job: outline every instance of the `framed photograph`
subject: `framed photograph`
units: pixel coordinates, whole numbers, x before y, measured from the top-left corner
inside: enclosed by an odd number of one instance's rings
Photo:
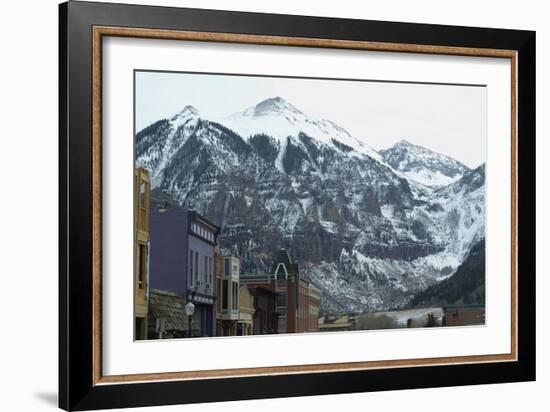
[[[81,410],[535,380],[535,32],[524,31],[97,3],[70,2],[60,5],[60,312],[59,401],[61,409]]]

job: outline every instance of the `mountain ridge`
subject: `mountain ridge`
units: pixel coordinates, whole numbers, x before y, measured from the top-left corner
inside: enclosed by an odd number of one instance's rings
[[[427,148],[402,139],[389,148],[379,151],[382,158],[399,173],[405,177],[425,186],[436,187],[445,186],[454,182],[464,175],[470,168],[457,160],[450,157]]]
[[[172,198],[178,205],[195,209],[222,228],[221,245],[224,251],[241,257],[244,272],[255,273],[269,269],[271,257],[280,246],[292,250],[294,260],[301,262],[304,274],[320,286],[325,297],[324,308],[358,312],[406,305],[417,293],[451,275],[462,262],[474,241],[484,234],[483,214],[484,210],[484,175],[468,170],[446,190],[418,185],[387,164],[377,153],[372,156],[360,146],[350,146],[340,139],[345,134],[328,120],[321,122],[304,114],[288,120],[289,112],[275,114],[271,109],[288,108],[286,100],[276,98],[264,104],[260,117],[269,121],[258,123],[252,133],[243,135],[231,125],[202,117],[195,108],[187,106],[172,118],[159,120],[136,134],[136,162],[152,170],[154,188]],[[268,128],[275,116],[283,116],[292,134],[278,135]],[[329,122],[333,131],[329,133],[325,127]],[[458,239],[456,233],[464,234],[464,239]],[[254,118],[254,111],[250,110],[248,117]]]

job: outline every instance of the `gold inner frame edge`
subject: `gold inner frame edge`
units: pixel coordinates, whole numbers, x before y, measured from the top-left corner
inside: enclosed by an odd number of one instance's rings
[[[517,325],[517,296],[518,292],[517,275],[517,199],[518,193],[517,156],[517,51],[513,50],[378,42],[243,34],[229,33],[168,30],[105,26],[94,26],[92,36],[92,187],[93,194],[92,207],[92,221],[93,331],[93,385],[175,380],[209,379],[251,376],[351,371],[375,369],[503,362],[517,361],[518,346]],[[511,62],[511,169],[512,194],[511,199],[511,225],[512,229],[511,250],[511,353],[505,354],[461,356],[338,363],[226,369],[118,375],[103,375],[102,370],[102,253],[102,41],[105,36],[119,37],[213,42],[245,44],[343,49],[407,53],[503,58],[509,58]]]

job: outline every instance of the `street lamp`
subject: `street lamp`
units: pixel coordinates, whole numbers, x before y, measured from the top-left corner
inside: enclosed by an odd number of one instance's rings
[[[186,314],[188,317],[188,337],[191,337],[192,333],[192,318],[194,313],[195,307],[195,306],[191,300],[189,300],[185,307]]]

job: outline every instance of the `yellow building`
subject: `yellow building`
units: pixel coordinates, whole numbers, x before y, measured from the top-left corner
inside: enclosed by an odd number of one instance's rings
[[[147,332],[148,293],[149,267],[149,250],[150,232],[149,227],[151,195],[150,194],[150,174],[148,170],[141,167],[135,169],[135,200],[134,198],[136,229],[135,235],[134,266],[134,305],[135,327],[134,334],[136,340],[147,339]]]
[[[342,315],[325,315],[319,319],[319,329],[321,332],[332,331],[348,331],[356,329],[356,323],[355,318],[347,314]]]
[[[237,333],[237,324],[239,317],[239,290],[240,268],[240,259],[230,256],[223,256],[217,255],[216,260],[216,278],[217,314],[216,318],[217,320],[217,336],[235,336]]]
[[[253,334],[253,322],[255,310],[254,307],[254,299],[246,286],[247,285],[241,285],[239,289],[239,316],[237,326],[237,335],[249,335]]]

